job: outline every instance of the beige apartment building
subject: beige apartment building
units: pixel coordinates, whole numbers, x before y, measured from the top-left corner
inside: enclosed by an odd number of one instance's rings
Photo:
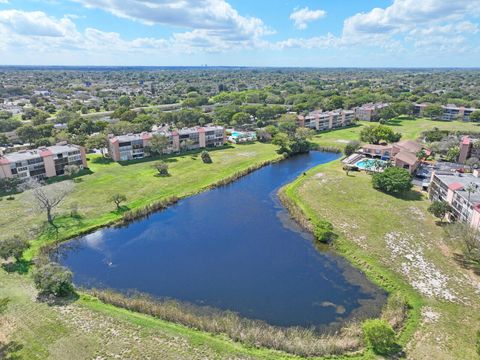
[[[166,154],[202,148],[210,148],[222,146],[226,143],[226,135],[225,128],[220,126],[208,126],[204,127],[185,128],[180,130],[169,131],[168,129],[160,129],[154,132],[146,132],[138,134],[131,134],[116,136],[110,136],[108,149],[111,157],[114,161],[124,161],[143,158],[150,155],[148,151],[149,143],[153,136],[158,135],[165,136],[168,140],[168,145],[164,152]]]
[[[41,179],[62,175],[64,174],[64,169],[66,165],[76,165],[82,168],[86,168],[87,166],[85,149],[81,146],[68,144],[58,144],[53,146],[40,148],[32,150],[24,150],[5,154],[0,157],[0,179],[5,178],[11,178],[16,177],[25,180],[30,178]]]
[[[334,111],[324,112],[321,110],[317,110],[310,112],[307,116],[298,115],[298,122],[299,126],[309,128],[318,131],[322,131],[337,128],[348,126],[353,124],[355,120],[355,112],[352,110],[343,110],[339,109]]]
[[[356,119],[363,121],[367,121],[371,122],[374,121],[378,121],[378,112],[382,109],[387,107],[390,105],[387,103],[368,103],[356,108],[355,109],[355,115]]]

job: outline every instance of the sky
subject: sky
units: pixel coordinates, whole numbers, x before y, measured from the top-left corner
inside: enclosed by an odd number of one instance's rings
[[[200,66],[343,67],[480,67],[480,0],[64,0],[0,0],[0,64],[9,65]]]

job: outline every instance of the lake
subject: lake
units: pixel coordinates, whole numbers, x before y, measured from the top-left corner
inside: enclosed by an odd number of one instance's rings
[[[301,230],[281,205],[276,195],[279,187],[294,180],[310,167],[337,159],[339,154],[311,152],[260,169],[230,184],[185,199],[165,210],[122,227],[106,228],[59,246],[60,262],[72,269],[76,286],[109,288],[121,291],[136,290],[161,298],[171,298],[201,306],[234,311],[245,317],[262,320],[277,326],[321,326],[337,324],[352,318],[378,315],[386,298],[385,293],[367,280],[365,276],[341,257],[330,251],[321,251],[315,246],[312,235]]]

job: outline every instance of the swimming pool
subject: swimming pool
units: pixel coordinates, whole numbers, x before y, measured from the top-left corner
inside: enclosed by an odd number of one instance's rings
[[[383,168],[387,163],[386,161],[382,160],[374,159],[370,159],[364,158],[356,163],[355,165],[360,169],[364,170],[369,169],[367,170],[377,171]]]

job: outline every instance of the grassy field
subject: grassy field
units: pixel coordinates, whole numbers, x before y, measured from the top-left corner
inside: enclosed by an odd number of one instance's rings
[[[405,200],[390,197],[372,190],[368,175],[362,174],[346,177],[337,161],[314,169],[288,187],[289,195],[300,203],[309,216],[329,219],[341,235],[337,243],[339,251],[386,288],[400,290],[415,302],[416,309],[401,340],[411,359],[474,359],[474,335],[480,316],[478,293],[480,286],[477,278],[462,269],[452,260],[451,251],[442,240],[442,231],[425,211],[428,203],[424,198]],[[290,359],[295,357],[268,350],[247,348],[230,340],[113,307],[82,295],[78,300],[63,305],[51,305],[36,300],[36,292],[28,275],[8,274],[0,268],[0,297],[8,297],[10,301],[5,317],[0,318],[0,359],[5,348],[1,344],[7,342],[17,359],[109,359],[118,358],[141,359]],[[203,164],[198,155],[185,155],[169,159],[171,178],[156,178],[152,160],[124,165],[107,162],[97,156],[90,156],[91,174],[80,177],[74,184],[74,190],[58,211],[59,239],[118,220],[121,216],[107,198],[117,191],[127,196],[126,206],[131,209],[140,208],[151,202],[173,196],[188,196],[206,188],[211,184],[249,167],[278,157],[274,146],[255,143],[211,152],[213,165]],[[33,211],[28,193],[15,195],[15,200],[0,200],[0,238],[17,234],[34,238],[41,234],[43,216]],[[436,126],[441,128],[477,130],[476,124],[434,122],[422,119],[397,121],[395,127],[407,138],[415,138],[423,130]],[[347,140],[357,139],[363,123],[356,127],[317,135],[315,141],[324,146],[342,146]],[[33,242],[34,248],[26,255],[31,257],[41,244],[54,238],[44,235]],[[71,208],[77,206],[81,217],[77,219],[68,216]],[[369,359],[374,358],[370,352],[356,358]]]
[[[122,164],[108,161],[97,155],[89,155],[89,167],[92,173],[75,179],[73,191],[60,206],[55,224],[59,227],[58,239],[66,238],[87,230],[119,220],[122,214],[115,211],[115,205],[108,199],[113,193],[126,194],[127,200],[123,205],[132,210],[143,207],[152,202],[173,196],[182,197],[188,196],[200,191],[214,183],[248,167],[278,158],[274,145],[256,143],[249,145],[240,145],[226,149],[211,151],[212,164],[204,164],[198,154],[191,154],[167,158],[170,177],[158,177],[152,165],[154,160],[144,161]],[[32,238],[40,236],[40,241],[35,241],[32,248],[26,255],[29,259],[40,245],[53,239],[50,233],[41,234],[45,215],[32,210],[32,195],[27,192],[15,196],[15,200],[0,200],[0,224],[1,232],[0,239],[15,234]],[[78,208],[80,217],[69,217],[72,208]]]
[[[402,291],[415,306],[406,332],[401,340],[410,359],[476,359],[475,346],[475,334],[480,328],[480,279],[471,272],[460,267],[453,259],[453,250],[444,240],[444,231],[426,210],[429,204],[424,194],[414,192],[404,198],[390,196],[372,189],[370,175],[356,172],[347,177],[337,161],[310,170],[305,177],[299,179],[285,188],[286,194],[300,206],[307,217],[317,220],[325,219],[331,222],[340,236],[336,243],[337,250],[363,270],[375,281],[389,289]],[[404,134],[404,138],[416,138],[422,130],[435,126],[455,130],[476,129],[477,124],[447,123],[418,120],[418,129],[414,126],[417,122],[408,120],[397,124],[397,129]],[[316,140],[329,146],[354,138],[360,127],[319,135]],[[414,330],[413,337],[407,336]]]
[[[476,131],[480,132],[480,124],[476,123],[465,123],[456,121],[452,122],[442,121],[434,121],[425,118],[417,119],[404,118],[400,119],[393,119],[387,125],[393,128],[395,132],[401,133],[403,139],[417,139],[423,131],[436,127],[442,130],[455,130]],[[322,146],[331,146],[343,148],[346,143],[352,140],[358,140],[360,132],[364,126],[373,125],[377,123],[363,122],[358,122],[357,125],[346,129],[337,130],[321,133],[315,136],[314,141]]]

